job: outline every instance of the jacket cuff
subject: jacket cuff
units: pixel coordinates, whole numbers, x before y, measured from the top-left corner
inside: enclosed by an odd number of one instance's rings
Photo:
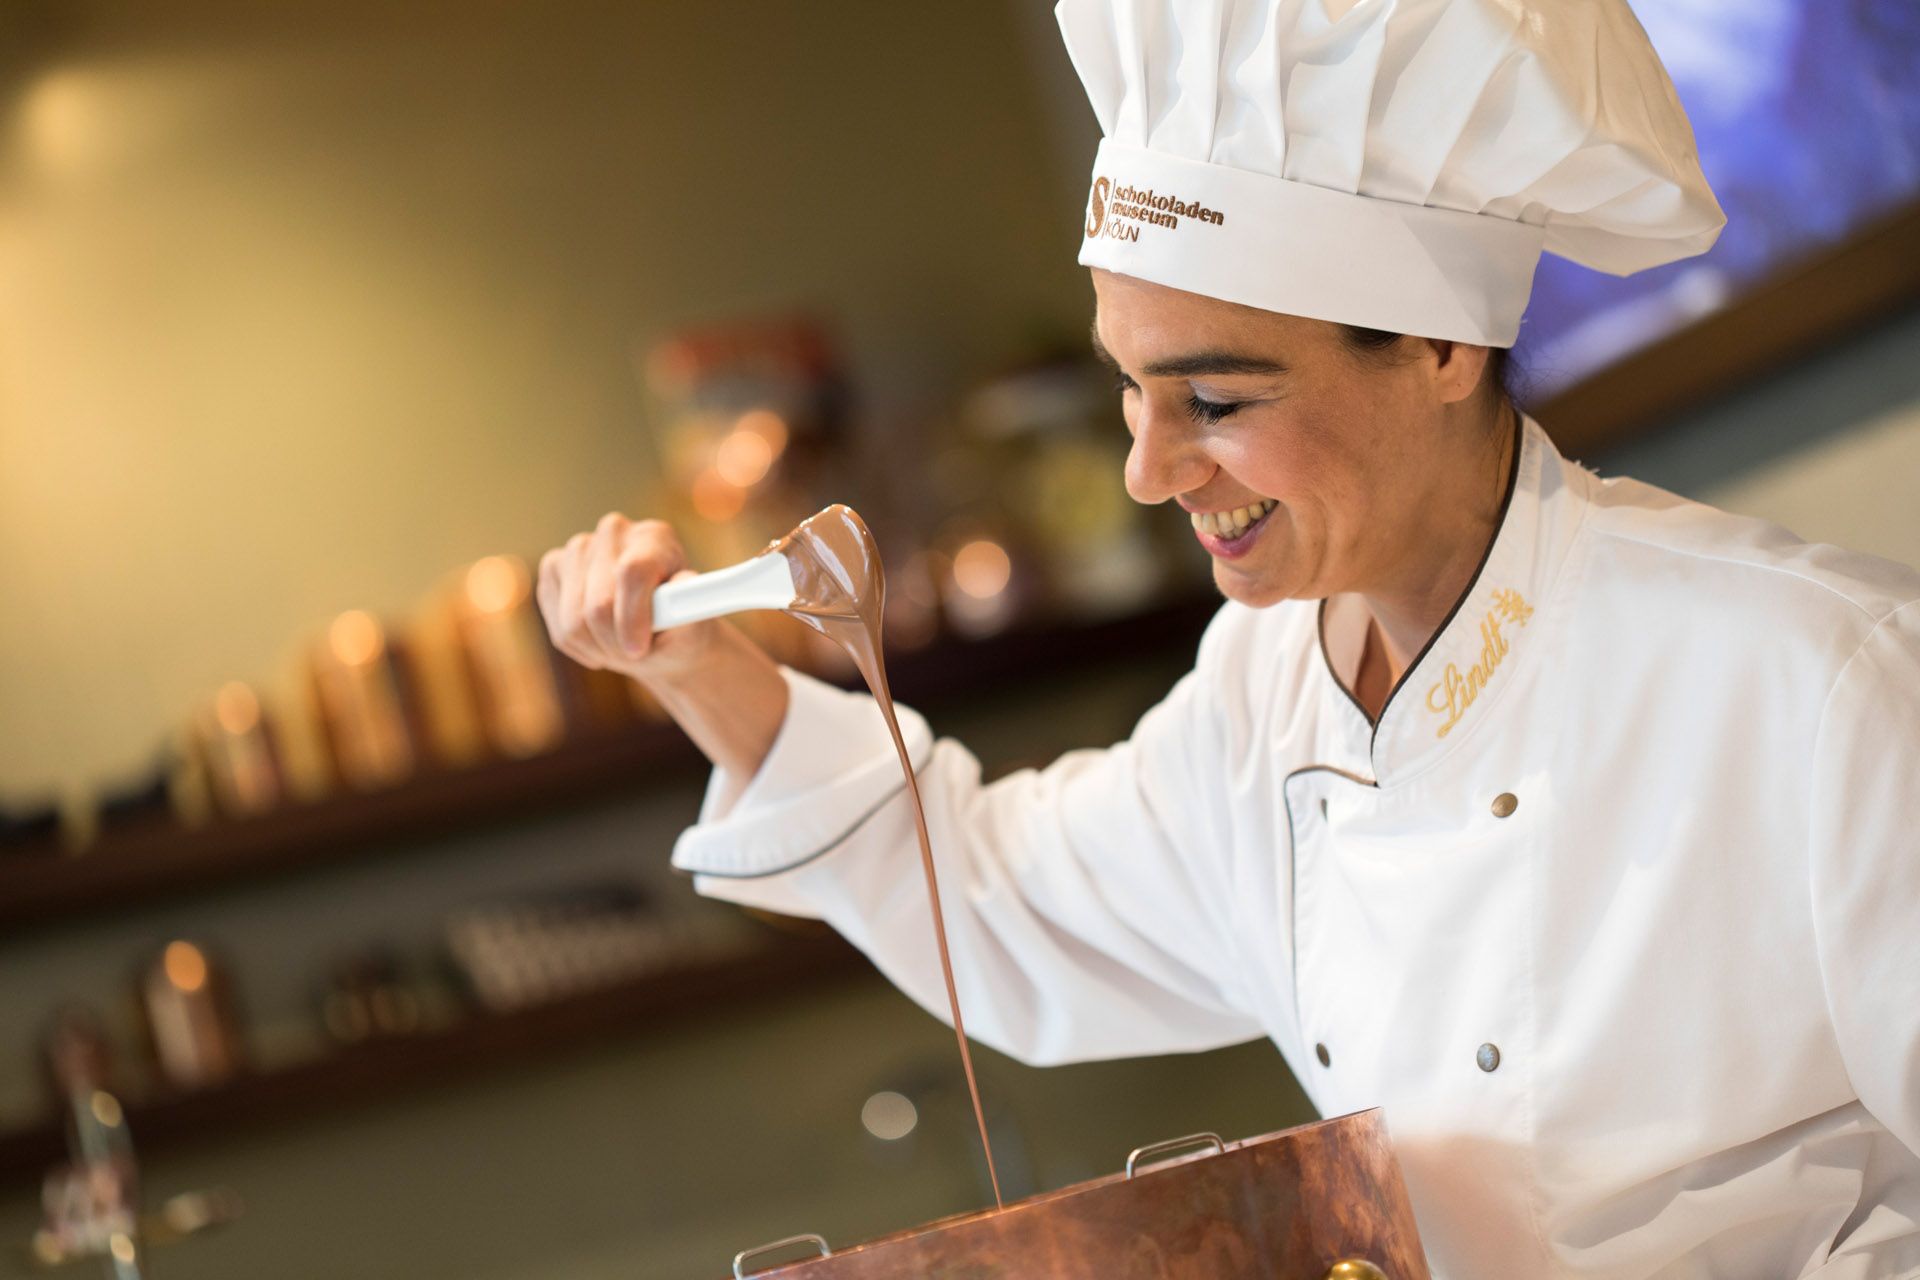
[[[757,878],[789,871],[830,851],[906,787],[895,749],[876,701],[867,695],[843,690],[783,666],[790,697],[786,714],[767,757],[731,806],[721,810],[731,779],[716,767],[710,777],[697,822],[676,840],[672,860],[674,868],[704,878]],[[922,716],[896,703],[901,732],[917,773],[932,754],[932,734]]]

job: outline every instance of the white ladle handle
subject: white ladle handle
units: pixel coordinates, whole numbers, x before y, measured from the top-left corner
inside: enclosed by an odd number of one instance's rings
[[[791,570],[785,555],[772,550],[730,567],[663,584],[652,595],[653,629],[657,631],[744,611],[764,609],[784,609],[793,603],[795,593]]]

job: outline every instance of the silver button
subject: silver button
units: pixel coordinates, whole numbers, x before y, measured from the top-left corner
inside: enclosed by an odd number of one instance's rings
[[[1476,1053],[1476,1063],[1482,1071],[1490,1073],[1497,1069],[1501,1060],[1501,1054],[1499,1048],[1494,1044],[1490,1042],[1481,1044]]]
[[[1491,807],[1493,815],[1503,819],[1512,815],[1517,809],[1518,804],[1517,797],[1510,793],[1503,792],[1494,799]]]

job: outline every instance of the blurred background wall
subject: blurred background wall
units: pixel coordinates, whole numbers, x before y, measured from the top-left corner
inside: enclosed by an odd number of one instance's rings
[[[143,4],[64,0],[10,7],[0,211],[0,663],[0,724],[32,728],[0,736],[0,795],[68,786],[140,764],[182,707],[226,679],[264,676],[293,640],[343,608],[400,609],[451,565],[502,549],[534,556],[612,508],[634,509],[655,464],[636,360],[672,328],[752,311],[799,309],[829,318],[858,380],[864,430],[899,443],[910,467],[915,425],[972,378],[1060,331],[1078,341],[1090,295],[1073,257],[1085,159],[1059,164],[1040,84],[1072,85],[1043,6],[839,4]]]

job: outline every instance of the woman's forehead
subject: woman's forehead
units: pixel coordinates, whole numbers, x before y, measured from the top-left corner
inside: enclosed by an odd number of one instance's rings
[[[1232,349],[1268,355],[1283,364],[1286,350],[1299,351],[1331,336],[1336,327],[1326,322],[1258,309],[1099,269],[1092,270],[1097,304],[1092,327],[1095,348],[1129,363],[1145,363],[1194,349]]]

